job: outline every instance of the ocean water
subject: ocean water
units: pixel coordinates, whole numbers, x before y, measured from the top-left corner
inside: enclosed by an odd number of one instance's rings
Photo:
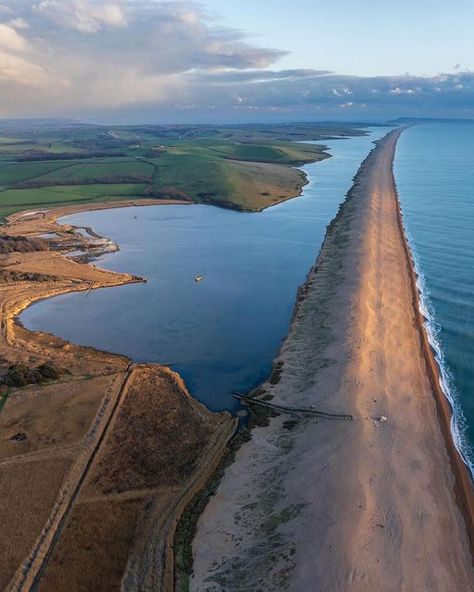
[[[68,217],[64,221],[80,226],[91,226],[100,234],[110,237],[120,245],[120,252],[100,258],[100,266],[148,277],[148,283],[60,296],[34,304],[21,315],[22,322],[31,329],[50,332],[77,343],[127,355],[136,361],[155,362],[169,365],[181,374],[193,395],[213,410],[236,409],[238,405],[231,395],[236,391],[245,391],[265,380],[271,369],[271,363],[288,331],[298,287],[303,283],[320,249],[327,225],[335,215],[349,188],[360,164],[373,146],[372,141],[385,135],[387,128],[375,128],[366,136],[327,142],[333,157],[305,168],[309,181],[302,196],[258,213],[241,213],[203,205],[130,208],[84,213]],[[204,280],[196,284],[194,276],[202,273]]]
[[[422,307],[430,337],[442,371],[442,385],[454,409],[452,430],[458,445],[473,474],[474,464],[473,450],[474,444],[474,123],[430,123],[410,128],[403,132],[397,148],[394,171],[406,229],[419,275],[419,285],[422,295]]]

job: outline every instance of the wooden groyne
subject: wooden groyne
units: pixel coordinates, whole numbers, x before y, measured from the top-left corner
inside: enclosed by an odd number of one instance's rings
[[[324,419],[337,420],[344,420],[349,421],[353,420],[353,416],[351,414],[339,413],[332,413],[326,412],[309,407],[297,407],[272,403],[257,398],[251,397],[234,392],[233,397],[239,400],[246,405],[253,405],[262,407],[279,412],[294,413],[316,416]]]

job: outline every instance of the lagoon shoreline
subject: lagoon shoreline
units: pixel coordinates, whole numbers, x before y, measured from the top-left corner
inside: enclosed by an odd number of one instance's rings
[[[422,349],[443,435],[455,481],[454,490],[457,503],[463,514],[472,554],[474,505],[472,482],[466,466],[456,448],[450,428],[451,408],[439,384],[438,366],[430,347],[419,306],[419,297],[414,266],[409,246],[404,232],[402,214],[393,177],[393,150],[390,163],[392,180],[392,192],[397,205],[399,230],[404,245],[405,259],[411,284],[412,302]],[[26,298],[25,293],[19,298],[9,298],[10,305],[3,309],[3,338],[8,349],[30,352],[58,351],[65,343],[50,336],[30,332],[18,325],[15,319],[21,311],[35,301],[62,293],[101,287],[111,287],[142,280],[133,276],[104,271],[89,265],[86,277],[78,277],[71,281],[71,270],[78,271],[77,264],[68,260],[65,269],[67,280],[60,285],[55,280],[53,291],[49,285],[31,290]],[[59,232],[62,227],[55,222],[57,218],[68,214],[99,208],[122,207],[131,203],[116,203],[56,208],[32,219],[22,219],[22,213],[14,214],[9,220],[17,234],[34,234],[40,232]],[[329,246],[326,238],[316,265],[309,275],[308,280],[299,292],[290,335],[296,324],[305,323],[305,313],[301,307],[314,283],[315,277],[319,279],[324,269],[318,269],[322,262],[323,267]],[[379,147],[395,140],[403,130],[399,129],[392,132],[382,140],[377,142],[377,146],[361,166],[348,197],[352,202],[371,173],[369,168]],[[15,262],[12,257],[9,269],[20,271],[39,269],[46,272],[57,266],[63,255],[50,252],[50,263],[45,262],[44,252],[41,261],[36,254],[27,257],[28,261]],[[107,363],[117,363],[122,369],[124,357],[96,351],[92,348],[73,347],[80,359],[82,352],[87,351],[89,359],[99,358],[94,363],[103,363],[102,357],[106,356]],[[224,443],[229,440],[235,426],[225,419],[225,414],[216,414],[218,418],[218,430],[224,434],[222,442],[214,457],[217,461],[224,452]],[[337,229],[346,208],[343,204],[337,217],[330,225],[328,231],[329,236]],[[166,569],[168,590],[172,586],[169,576],[173,560],[169,550]],[[285,585],[292,586],[291,574],[296,566],[290,569],[287,564],[288,577]],[[79,362],[81,373],[87,372],[87,361]],[[139,205],[159,205],[153,200],[143,200]],[[275,363],[285,358],[285,343]],[[267,428],[261,427],[254,431],[253,437],[261,438],[259,432]],[[244,444],[238,455],[247,454],[246,447],[251,444]],[[281,418],[270,421],[270,430],[272,422],[282,424]],[[194,583],[192,589],[202,590]],[[282,425],[277,430],[281,438]],[[283,383],[286,369],[283,365]],[[172,542],[168,542],[168,549],[172,548]],[[49,347],[44,347],[46,338]],[[213,498],[210,505],[217,503]],[[230,471],[235,471],[231,464]],[[51,351],[51,340],[54,344]],[[18,353],[19,358],[25,357]],[[198,563],[203,559],[198,557]]]
[[[227,413],[212,413],[189,394],[180,376],[159,364],[134,364],[128,357],[76,345],[47,333],[29,331],[17,317],[30,304],[65,293],[112,287],[145,281],[137,276],[105,270],[82,261],[82,257],[99,255],[105,239],[93,235],[83,236],[73,226],[57,224],[57,218],[77,211],[132,205],[126,202],[93,206],[72,206],[11,216],[0,236],[23,236],[54,235],[54,249],[4,254],[2,269],[0,355],[3,363],[33,370],[41,364],[53,364],[60,374],[56,380],[17,388],[2,388],[0,428],[4,437],[0,443],[0,492],[5,503],[0,516],[5,535],[0,555],[0,588],[14,592],[31,590],[110,590],[111,586],[119,589],[122,577],[131,578],[132,582],[149,581],[155,588],[170,587],[174,572],[173,542],[176,525],[185,505],[192,499],[219,462],[236,427],[236,420]],[[150,453],[160,458],[161,467],[153,471],[146,459]],[[91,562],[91,548],[93,557],[113,548],[113,554]],[[183,440],[174,437],[177,427],[191,435]],[[78,261],[66,255],[77,248],[83,253]],[[137,205],[157,205],[156,200],[145,200]],[[109,474],[115,462],[120,469]],[[169,200],[160,204],[183,204]],[[153,555],[151,563],[142,560]]]

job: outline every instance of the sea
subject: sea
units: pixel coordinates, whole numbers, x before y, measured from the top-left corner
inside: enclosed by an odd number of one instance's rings
[[[398,143],[394,165],[394,171],[407,234],[416,266],[422,311],[425,317],[429,337],[441,370],[441,385],[454,411],[451,428],[456,443],[466,463],[474,476],[474,200],[474,122],[441,122],[413,126],[403,132]]]
[[[303,167],[309,180],[301,196],[258,213],[233,212],[206,205],[137,207],[81,213],[61,219],[65,223],[90,227],[119,244],[120,252],[103,256],[99,263],[102,267],[148,277],[148,283],[64,295],[39,302],[22,313],[21,321],[30,329],[50,332],[77,343],[123,354],[137,361],[167,364],[182,375],[191,393],[213,410],[235,411],[239,406],[232,396],[233,392],[245,392],[268,378],[272,362],[288,330],[298,290],[318,255],[328,225],[344,199],[361,162],[389,128],[370,128],[367,136],[326,141],[331,159]],[[394,171],[406,229],[418,273],[422,310],[442,375],[442,386],[454,410],[452,429],[455,440],[467,464],[473,469],[474,415],[474,123],[430,123],[411,127],[403,132],[397,148]],[[195,275],[203,275],[202,281],[196,282]]]

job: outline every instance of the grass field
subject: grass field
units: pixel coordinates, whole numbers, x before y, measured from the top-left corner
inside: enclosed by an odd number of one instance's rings
[[[121,126],[110,128],[77,124],[67,126],[63,124],[37,125],[0,128],[0,217],[24,209],[72,203],[91,203],[123,198],[180,198],[201,203],[211,203],[225,207],[256,211],[283,200],[298,195],[306,178],[293,167],[327,158],[323,146],[300,141],[324,141],[327,137],[362,134],[361,130],[351,126],[307,124],[216,127],[208,126]]]
[[[151,180],[154,173],[154,166],[148,162],[126,159],[105,158],[98,161],[80,161],[48,172],[36,178],[37,181],[48,180],[55,180],[60,181],[64,179],[71,180],[77,179],[78,180],[107,178],[120,176],[124,177],[129,176],[140,176]]]
[[[17,163],[7,163],[0,166],[0,185],[10,185],[27,180],[36,178],[49,173],[52,171],[59,171],[73,163],[73,161],[69,162],[52,161],[50,162],[39,162]]]
[[[12,190],[5,190],[0,193],[0,217],[4,217],[14,212],[30,208],[39,209],[68,204],[82,204],[104,202],[113,200],[143,197],[145,184],[91,184],[89,185],[72,185]]]

